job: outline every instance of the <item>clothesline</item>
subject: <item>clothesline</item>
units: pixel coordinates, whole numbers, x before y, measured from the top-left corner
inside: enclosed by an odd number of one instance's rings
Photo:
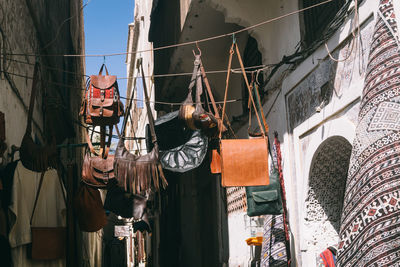
[[[326,0],[326,1],[316,4],[276,17],[244,28],[233,32],[228,33],[210,37],[196,40],[164,46],[148,49],[131,52],[126,52],[103,54],[50,54],[52,55],[29,53],[16,53],[6,54],[4,55],[19,56],[24,56],[37,57],[44,56],[59,57],[97,57],[118,56],[141,53],[158,51],[166,49],[196,44],[209,41],[226,37],[233,37],[238,34],[264,25],[287,17],[292,15],[297,14],[310,9],[326,4],[334,0]]]

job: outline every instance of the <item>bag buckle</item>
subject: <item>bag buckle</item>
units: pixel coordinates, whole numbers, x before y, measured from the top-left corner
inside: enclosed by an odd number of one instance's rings
[[[100,116],[103,116],[103,106],[101,106],[100,109]]]

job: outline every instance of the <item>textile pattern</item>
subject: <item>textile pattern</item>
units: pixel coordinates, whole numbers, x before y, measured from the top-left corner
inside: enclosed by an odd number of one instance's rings
[[[338,266],[400,266],[400,123],[400,65],[399,42],[397,36],[397,28],[392,0],[380,0],[374,32],[371,43],[368,63],[355,138],[350,163],[341,220],[339,249],[338,254]]]

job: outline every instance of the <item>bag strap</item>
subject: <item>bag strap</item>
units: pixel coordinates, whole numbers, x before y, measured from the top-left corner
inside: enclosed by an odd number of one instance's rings
[[[27,126],[26,129],[25,134],[31,134],[32,128],[32,119],[33,115],[35,98],[37,90],[38,82],[38,76],[39,68],[39,64],[36,62],[34,66],[34,70],[33,77],[31,93],[28,114]]]
[[[158,149],[157,138],[155,132],[154,119],[150,105],[150,102],[146,84],[144,77],[145,77],[143,67],[142,60],[141,58],[139,64],[140,66],[140,70],[142,74],[142,76],[143,88],[145,96],[145,101],[147,112],[152,140],[154,147]]]
[[[206,73],[204,69],[204,67],[201,60],[200,61],[200,69],[203,81],[206,87],[208,94],[209,97],[211,101],[214,112],[214,116],[218,119],[220,118],[218,110],[213,94],[207,77],[206,78]]]
[[[222,116],[222,124],[224,119],[225,115],[227,99],[227,95],[229,84],[230,75],[231,69],[232,57],[236,50],[237,57],[240,65],[241,69],[246,85],[247,88],[249,92],[249,96],[251,103],[253,106],[254,110],[257,110],[255,102],[252,94],[250,85],[247,78],[243,63],[238,46],[236,42],[233,42],[233,43],[230,49],[230,54],[228,64],[228,68],[226,82],[226,86],[225,90],[223,107]],[[262,124],[261,125],[261,120],[259,115],[256,111],[256,115],[259,126],[261,131],[264,138],[267,139],[267,135]],[[220,128],[219,140],[222,136],[222,129]],[[264,121],[265,125],[266,125],[265,119]]]
[[[107,159],[111,144],[112,136],[113,125],[109,125],[109,129],[108,140],[104,152],[102,147],[101,146],[100,153],[97,153],[94,149],[94,147],[91,141],[91,138],[89,137],[88,130],[85,131],[85,135],[86,141],[88,145],[89,151],[93,154],[97,156],[102,156],[102,157]],[[92,135],[93,137],[93,133],[92,131]]]
[[[103,69],[104,68],[106,72],[106,75],[109,75],[108,70],[105,64],[103,63],[99,71],[98,75],[102,75]]]
[[[45,171],[41,173],[41,177],[39,182],[39,186],[38,190],[36,194],[34,205],[30,219],[30,224],[32,227],[32,222],[34,214],[36,209],[39,196],[39,194],[40,194],[43,182],[45,173]],[[57,172],[57,174],[59,182],[63,196],[64,201],[65,203],[66,208],[67,206],[66,196],[65,194],[61,177],[59,174],[59,172]]]

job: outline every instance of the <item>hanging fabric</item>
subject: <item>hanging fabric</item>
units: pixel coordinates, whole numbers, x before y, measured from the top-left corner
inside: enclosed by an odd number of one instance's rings
[[[34,71],[32,85],[28,115],[27,125],[26,129],[20,148],[20,159],[24,167],[32,171],[39,172],[45,171],[51,167],[56,168],[58,161],[58,156],[55,143],[55,138],[54,136],[51,145],[41,146],[37,145],[32,139],[31,135],[32,129],[32,120],[35,100],[38,87],[39,71],[39,65],[37,62],[34,67]]]
[[[400,74],[400,69],[398,65],[400,61],[398,33],[398,28],[392,0],[380,0],[376,16],[376,22],[370,46],[369,57],[355,135],[346,185],[339,235],[340,237],[337,264],[342,267],[357,266],[395,266],[400,264],[400,255],[399,251],[400,239],[400,161],[398,160],[400,148],[400,124],[398,119],[400,104],[399,78]]]
[[[154,120],[151,108],[145,80],[142,78],[148,119],[150,127],[151,137],[153,148],[148,154],[138,156],[130,153],[126,148],[124,142],[124,138],[118,131],[119,139],[120,137],[115,153],[114,166],[116,178],[119,186],[128,192],[135,193],[143,193],[152,188],[159,192],[160,186],[165,188],[167,184],[159,159],[159,149],[154,127]],[[124,119],[124,126],[122,134],[125,132],[125,127],[129,111],[128,109]],[[141,60],[140,58],[140,68],[139,70],[143,77],[145,77]]]
[[[87,86],[85,96],[81,106],[80,115],[84,116],[84,120],[86,124],[99,126],[114,125],[119,123],[119,119],[123,114],[123,105],[121,101],[118,87],[117,78],[115,75],[109,75],[107,68],[104,63],[100,69],[98,75],[91,75],[87,82]],[[103,68],[104,68],[107,74],[102,76]]]
[[[219,136],[220,142],[221,170],[222,176],[221,183],[223,187],[232,186],[254,186],[267,185],[269,184],[268,161],[268,138],[263,126],[262,126],[259,114],[255,112],[261,132],[262,138],[248,139],[238,139],[230,140],[222,139],[222,130],[220,127]],[[249,91],[249,96],[254,109],[257,110],[250,87],[237,44],[234,39],[234,41],[230,49],[230,54],[229,58],[223,109],[222,114],[222,121],[224,120],[231,67],[232,57],[236,49],[236,52],[247,88]],[[265,122],[266,129],[268,129]]]

